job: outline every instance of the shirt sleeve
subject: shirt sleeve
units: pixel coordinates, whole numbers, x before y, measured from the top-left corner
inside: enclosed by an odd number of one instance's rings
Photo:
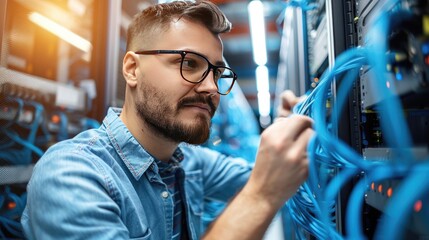
[[[103,169],[96,162],[84,158],[77,153],[64,153],[58,151],[41,159],[36,166],[27,188],[28,194],[26,207],[21,220],[24,232],[28,239],[128,239],[128,231],[122,222],[120,216],[120,209],[114,200],[115,193],[109,186],[110,182],[99,172]]]

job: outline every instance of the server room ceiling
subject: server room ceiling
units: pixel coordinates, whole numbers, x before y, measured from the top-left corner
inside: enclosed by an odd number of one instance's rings
[[[249,16],[247,6],[250,1],[236,0],[213,0],[222,10],[227,16],[232,23],[233,27],[230,33],[226,34],[223,38],[225,47],[225,57],[230,64],[237,72],[241,78],[254,78],[254,72],[257,65],[253,62],[252,49],[250,34]],[[268,59],[267,66],[269,69],[272,76],[276,75],[279,58],[280,41],[279,26],[277,26],[276,21],[279,17],[283,8],[280,1],[263,1],[264,5],[264,9],[267,49]]]
[[[239,80],[246,81],[244,80],[254,79],[254,74],[256,65],[253,61],[251,40],[250,36],[249,19],[247,8],[249,1],[241,0],[210,0],[221,8],[233,25],[232,31],[222,36],[224,43],[224,56],[232,68],[236,71],[239,76]],[[280,39],[280,35],[278,30],[279,26],[276,25],[276,21],[279,17],[283,9],[282,1],[263,1],[264,5],[264,9],[266,36],[268,60],[267,65],[270,71],[270,75],[275,78],[279,59]],[[156,3],[156,1],[144,0],[146,1],[123,1],[123,10],[128,17],[132,16],[149,5]]]

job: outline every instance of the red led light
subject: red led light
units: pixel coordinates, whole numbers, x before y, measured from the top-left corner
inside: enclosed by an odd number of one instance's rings
[[[393,193],[393,190],[390,186],[387,190],[387,196],[390,197],[391,197]]]
[[[16,203],[11,201],[10,203],[9,201],[7,205],[8,209],[14,209],[16,207]]]
[[[383,187],[381,184],[379,185],[378,186],[378,192],[381,193],[382,193]]]
[[[414,211],[416,212],[420,212],[422,208],[422,202],[423,201],[419,200],[415,202],[414,207]]]
[[[375,184],[373,181],[371,184],[371,190],[374,191],[375,191]]]
[[[56,124],[60,122],[60,117],[57,115],[52,115],[51,120],[52,122]]]

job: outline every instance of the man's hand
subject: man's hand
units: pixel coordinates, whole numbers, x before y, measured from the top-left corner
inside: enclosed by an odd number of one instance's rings
[[[282,117],[287,117],[291,115],[292,114],[292,110],[295,105],[301,101],[305,99],[305,96],[298,97],[290,90],[287,90],[283,91],[280,97],[280,103],[277,110],[277,117],[281,118]]]
[[[232,201],[216,221],[211,225],[203,239],[241,239],[245,240],[256,239],[260,240],[263,236],[273,218],[278,210],[283,206],[284,202],[294,194],[299,186],[304,182],[308,174],[308,162],[306,150],[308,142],[313,132],[311,128],[312,124],[312,120],[306,116],[298,115],[294,115],[288,118],[281,118],[270,126],[262,133],[260,146],[258,152],[255,166],[247,183],[242,190]]]
[[[284,202],[294,194],[299,186],[304,182],[307,177],[308,173],[307,144],[313,133],[312,127],[312,120],[306,116],[298,115],[294,115],[288,118],[283,118],[277,121],[269,127],[262,133],[260,145],[255,166],[248,183],[243,190],[252,193],[269,202],[276,209],[280,208]]]

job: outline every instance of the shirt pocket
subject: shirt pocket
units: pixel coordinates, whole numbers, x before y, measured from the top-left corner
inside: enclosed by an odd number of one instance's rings
[[[203,186],[202,171],[200,170],[194,170],[196,171],[192,171],[186,172],[185,183],[186,198],[192,212],[193,213],[198,216],[202,216],[203,211],[203,207],[204,193]]]
[[[202,171],[200,170],[193,171],[187,172],[186,171],[185,184],[186,200],[190,210],[189,209],[188,213],[190,224],[190,231],[191,231],[190,235],[196,237],[198,240],[201,236],[202,226],[203,203],[204,195],[202,175]]]
[[[144,235],[138,236],[130,236],[129,240],[147,240],[152,239],[153,235],[152,237],[151,230],[148,228],[146,232],[147,233],[142,234]]]

